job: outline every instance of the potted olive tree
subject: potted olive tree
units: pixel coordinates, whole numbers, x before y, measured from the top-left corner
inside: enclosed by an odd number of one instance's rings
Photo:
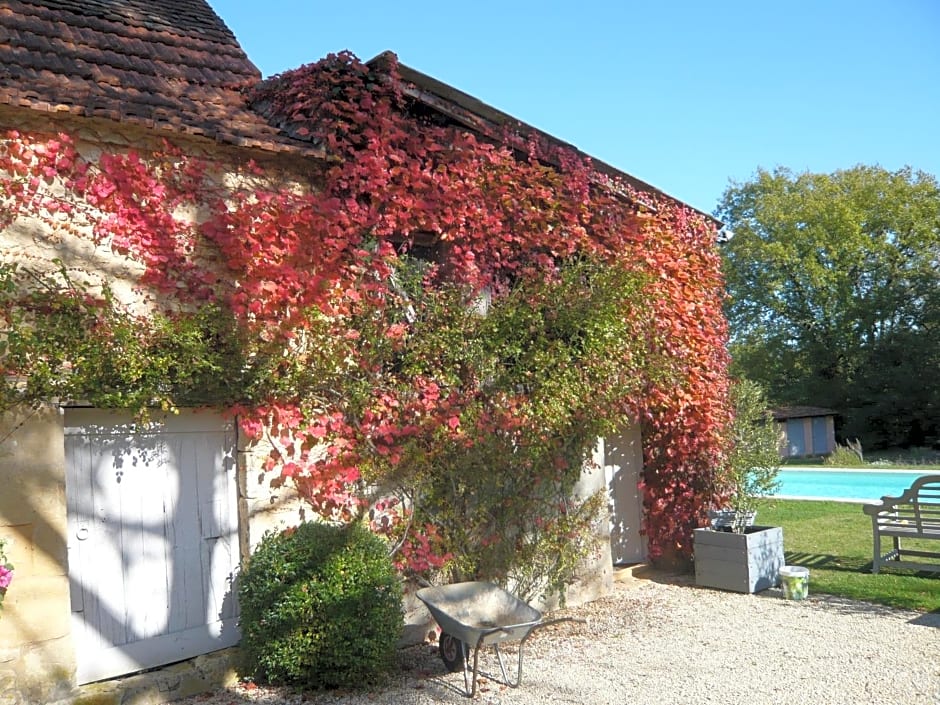
[[[709,514],[712,526],[694,531],[694,553],[697,584],[744,592],[755,592],[777,584],[779,568],[783,565],[783,533],[781,527],[755,526],[756,506],[759,498],[772,494],[780,484],[777,479],[780,463],[778,430],[768,410],[764,393],[758,384],[749,380],[737,380],[731,386],[731,399],[734,409],[734,417],[730,427],[729,448],[726,464],[719,476],[719,481],[727,492],[727,502]]]
[[[728,528],[737,533],[743,533],[746,526],[754,525],[759,498],[773,494],[779,487],[778,474],[780,466],[779,433],[767,407],[765,395],[759,384],[742,378],[732,383],[731,394],[734,416],[730,430],[730,448],[724,472],[720,476],[720,481],[727,489],[729,493],[727,501],[721,509],[710,511],[709,515],[713,528]]]

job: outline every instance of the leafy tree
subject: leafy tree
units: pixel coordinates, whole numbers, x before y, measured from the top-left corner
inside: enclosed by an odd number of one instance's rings
[[[734,372],[763,383],[771,399],[780,403],[809,403],[836,408],[843,417],[841,433],[874,446],[922,444],[940,435],[940,295],[940,187],[934,176],[907,168],[892,172],[876,166],[858,166],[830,174],[794,173],[787,169],[759,170],[751,181],[729,186],[716,213],[734,233],[724,248],[725,271],[730,299],[727,305]]]

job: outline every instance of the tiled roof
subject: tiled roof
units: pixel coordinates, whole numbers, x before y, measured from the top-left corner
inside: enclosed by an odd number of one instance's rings
[[[839,414],[836,410],[826,408],[811,406],[789,406],[785,407],[779,407],[772,409],[772,415],[777,420],[784,420],[794,418],[829,416]]]
[[[0,104],[114,120],[205,137],[226,143],[276,150],[293,149],[310,150],[282,135],[258,115],[249,110],[241,91],[262,78],[226,25],[204,0],[0,0]]]

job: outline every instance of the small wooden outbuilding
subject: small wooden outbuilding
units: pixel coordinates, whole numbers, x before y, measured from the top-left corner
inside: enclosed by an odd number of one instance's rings
[[[780,453],[783,458],[800,457],[823,456],[831,454],[835,448],[834,419],[838,412],[827,408],[811,406],[788,406],[773,409],[772,413],[780,431]]]

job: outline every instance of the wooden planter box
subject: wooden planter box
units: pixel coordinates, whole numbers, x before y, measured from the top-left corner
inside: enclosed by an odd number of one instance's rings
[[[694,555],[696,583],[701,586],[748,593],[758,592],[779,584],[779,569],[784,566],[783,539],[783,527],[750,526],[746,528],[745,533],[737,534],[722,530],[698,529],[694,531]]]

